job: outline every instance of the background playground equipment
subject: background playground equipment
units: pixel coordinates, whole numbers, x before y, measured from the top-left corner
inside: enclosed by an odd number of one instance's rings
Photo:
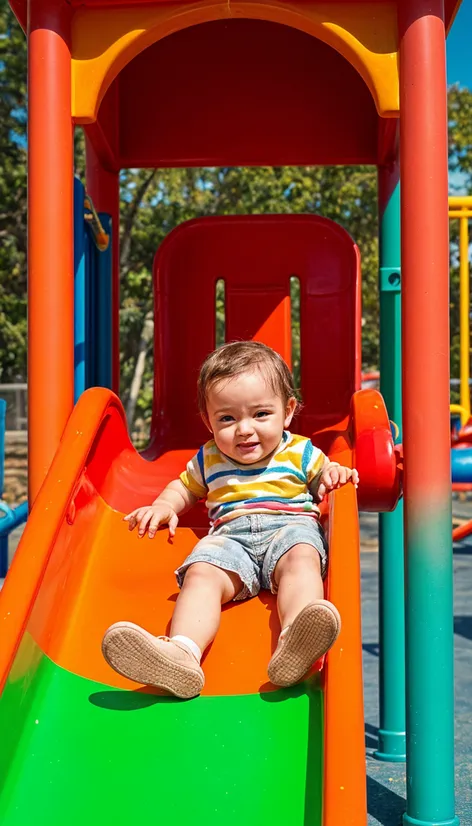
[[[109,215],[99,216],[90,197],[86,195],[83,185],[76,177],[74,183],[74,248],[75,262],[74,321],[74,355],[76,400],[86,387],[97,385],[108,385],[111,380],[111,255],[109,249],[109,236],[104,227],[110,224]],[[28,503],[23,503],[12,509],[1,497],[4,488],[5,430],[6,402],[0,398],[0,510],[4,515],[0,520],[0,577],[5,577],[8,569],[8,546],[10,533],[26,521],[28,513]]]
[[[382,385],[391,418],[401,427],[408,460],[406,467],[407,781],[407,826],[454,826],[451,550],[448,335],[447,133],[444,40],[458,3],[451,0],[340,3],[204,0],[194,3],[68,3],[56,0],[11,0],[29,38],[29,375],[31,515],[0,598],[2,623],[0,720],[4,734],[0,812],[4,826],[18,826],[33,815],[37,825],[90,822],[90,815],[118,824],[159,817],[167,825],[182,791],[168,782],[168,765],[177,762],[188,780],[195,824],[240,823],[243,783],[246,820],[264,826],[276,816],[294,826],[365,826],[366,814],[360,651],[358,529],[355,497],[348,487],[331,498],[328,520],[332,563],[328,591],[345,616],[342,635],[320,676],[289,692],[272,692],[263,681],[263,666],[271,646],[266,607],[259,599],[224,613],[221,634],[206,658],[207,694],[190,704],[159,698],[112,676],[99,656],[99,639],[107,623],[124,613],[155,628],[170,616],[172,554],[181,558],[203,527],[196,510],[170,550],[160,532],[154,555],[122,528],[120,513],[162,487],[202,438],[192,401],[197,362],[214,344],[214,279],[221,266],[232,288],[227,291],[227,336],[259,337],[289,357],[289,276],[298,275],[301,285],[302,379],[306,405],[299,425],[333,455],[361,465],[360,506],[381,510],[394,507],[398,492],[398,465],[384,404],[375,390],[358,393],[360,348],[357,251],[340,227],[311,216],[240,217],[236,242],[231,223],[195,222],[180,228],[162,245],[156,260],[156,375],[152,440],[144,461],[130,444],[120,403],[110,389],[91,388],[81,395],[74,410],[74,362],[86,356],[74,344],[72,122],[84,125],[87,145],[87,186],[106,232],[105,214],[111,222],[111,320],[107,338],[113,390],[119,387],[118,170],[127,167],[372,163],[379,167],[381,266]],[[381,528],[383,573],[396,555],[395,583],[402,568],[400,507]],[[399,419],[400,282],[403,278],[403,423]],[[384,725],[385,745],[406,743],[403,731]],[[241,631],[256,630],[257,647],[249,659]],[[314,329],[328,345],[312,366]],[[276,784],[282,756],[290,771],[290,783]],[[166,776],[156,809],[155,774]],[[401,113],[401,170],[398,165],[398,119]],[[401,175],[402,273],[400,269],[400,171]],[[102,795],[104,777],[114,794]],[[197,308],[209,322],[196,324]],[[415,408],[419,392],[425,412]]]
[[[103,227],[102,222],[94,207],[92,200],[84,192],[84,221],[88,223],[91,229],[96,247],[99,251],[103,252],[107,250],[109,246],[110,237]],[[77,177],[74,181],[78,181]]]
[[[453,489],[459,491],[472,490],[472,427],[470,397],[470,275],[469,252],[469,221],[472,216],[472,196],[454,196],[449,198],[449,218],[459,220],[460,312],[460,404],[451,404],[451,414],[458,414],[460,418],[460,428],[453,430],[452,445],[452,475]],[[470,523],[470,531],[464,532],[466,526],[462,526],[454,531],[454,539],[462,538],[472,531],[472,523]]]
[[[74,375],[74,397],[76,402],[87,387],[98,386],[111,386],[112,368],[111,335],[112,317],[111,221],[109,214],[98,214],[79,179],[74,178]]]
[[[6,404],[5,400],[0,399],[0,510],[4,514],[0,521],[0,577],[6,576],[8,565],[8,539],[9,535],[13,530],[24,522],[27,518],[28,506],[26,502],[21,504],[15,508],[11,508],[2,498],[2,493],[4,489],[5,445],[5,434]]]

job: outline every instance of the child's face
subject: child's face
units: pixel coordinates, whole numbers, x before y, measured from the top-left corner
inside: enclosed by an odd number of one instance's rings
[[[217,383],[209,389],[207,396],[208,425],[220,451],[238,463],[252,464],[260,461],[272,453],[279,445],[284,429],[289,426],[295,411],[296,401],[293,397],[286,405],[280,396],[276,395],[269,382],[265,380],[263,372],[256,370]]]

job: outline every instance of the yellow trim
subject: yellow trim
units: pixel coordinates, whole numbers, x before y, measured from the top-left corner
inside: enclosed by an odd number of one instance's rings
[[[460,405],[451,405],[451,412],[461,413],[461,425],[466,424],[471,414],[470,391],[470,278],[469,251],[469,230],[468,225],[469,219],[472,215],[472,196],[450,196],[449,201],[449,218],[459,218],[459,256],[460,278]]]
[[[472,208],[472,196],[467,196],[449,196],[448,201],[449,205],[449,209],[460,208],[458,209],[467,208]]]
[[[396,442],[400,434],[400,431],[398,426],[393,420],[389,420],[391,425],[394,429],[394,441]]]
[[[470,290],[469,267],[469,247],[468,216],[460,217],[460,237],[459,241],[460,261],[460,403],[466,409],[462,417],[462,424],[466,423],[470,417],[470,391],[469,387],[470,371]]]
[[[75,11],[72,22],[72,112],[76,122],[89,123],[96,121],[100,104],[107,89],[124,66],[149,45],[170,34],[190,26],[219,19],[238,18],[262,19],[287,25],[306,32],[330,45],[343,55],[362,76],[373,96],[379,115],[386,117],[397,117],[399,109],[396,3],[361,2],[357,3],[280,2],[272,0],[201,0],[194,3],[168,3],[156,6],[140,5],[129,7],[114,6],[109,8],[80,7]]]
[[[102,252],[108,249],[110,237],[105,231],[93,203],[92,199],[86,193],[84,203],[84,208],[86,211],[83,219],[89,223],[97,248]]]
[[[458,404],[450,404],[450,412],[453,413],[457,414],[461,414],[461,416],[467,412],[466,408],[465,408]],[[461,423],[462,425],[462,420]]]

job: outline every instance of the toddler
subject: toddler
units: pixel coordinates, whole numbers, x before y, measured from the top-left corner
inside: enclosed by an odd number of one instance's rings
[[[267,667],[271,683],[285,687],[300,681],[317,659],[327,652],[340,632],[340,617],[336,607],[324,598],[323,581],[327,566],[327,546],[319,518],[317,503],[330,491],[351,481],[357,488],[358,472],[331,461],[306,438],[288,432],[297,406],[291,373],[281,356],[260,342],[231,342],[220,347],[204,361],[197,384],[200,413],[212,437],[189,462],[185,471],[165,488],[152,505],[141,507],[124,517],[131,531],[137,527],[139,536],[153,538],[160,525],[167,524],[171,538],[175,533],[179,516],[201,499],[206,500],[211,528],[175,573],[181,589],[172,618],[170,637],[156,636],[130,622],[117,622],[106,631],[101,648],[108,663],[121,674],[138,682],[156,686],[184,699],[198,695],[204,684],[204,674],[200,664],[202,654],[216,635],[220,621],[221,605],[231,600],[242,600],[255,596],[262,587],[276,593],[281,629],[278,645]]]

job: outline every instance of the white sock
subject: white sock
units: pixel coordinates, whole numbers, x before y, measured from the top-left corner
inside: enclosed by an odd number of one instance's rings
[[[195,657],[199,664],[202,657],[202,653],[198,645],[190,638],[186,636],[182,635],[175,635],[169,639],[171,639],[171,641],[175,641],[179,642],[187,647]]]

